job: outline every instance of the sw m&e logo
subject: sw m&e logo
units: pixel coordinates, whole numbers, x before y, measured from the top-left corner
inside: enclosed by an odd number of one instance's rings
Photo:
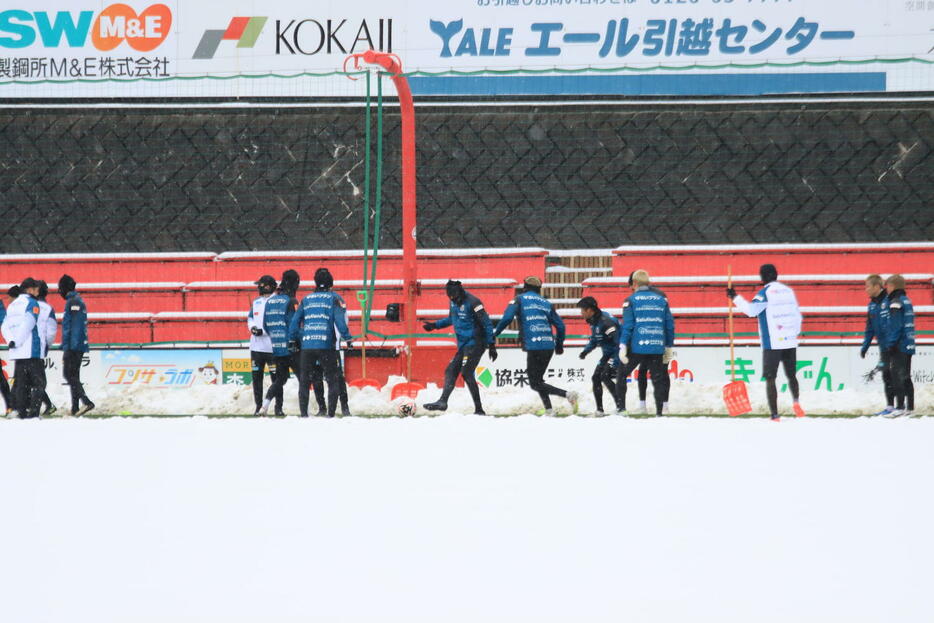
[[[193,55],[192,59],[212,59],[222,40],[232,40],[237,41],[237,48],[253,48],[267,20],[267,17],[233,17],[225,30],[206,30],[203,35]]]
[[[169,7],[163,4],[153,4],[140,13],[126,4],[112,4],[100,12],[95,19],[95,11],[30,11],[14,9],[0,11],[0,48],[26,48],[38,42],[46,48],[57,48],[63,45],[73,48],[84,47],[90,33],[93,46],[99,51],[111,51],[125,41],[133,49],[142,52],[148,52],[158,47],[169,34],[172,22],[172,13]]]

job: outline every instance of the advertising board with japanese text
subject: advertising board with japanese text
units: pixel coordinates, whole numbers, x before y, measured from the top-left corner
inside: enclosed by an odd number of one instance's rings
[[[202,2],[73,2],[39,0],[26,4],[8,3],[0,12],[0,97],[175,97],[334,96],[361,95],[363,87],[341,75],[320,76],[343,70],[346,57],[372,48],[399,55],[416,95],[759,95],[801,93],[907,91],[934,91],[934,0],[883,0],[860,3],[844,0],[474,0],[386,2],[363,0],[354,3],[232,0],[221,4]]]
[[[96,412],[106,414],[141,415],[153,414],[186,415],[205,413],[227,414],[252,412],[251,366],[248,349],[95,349],[83,356],[81,377],[87,392],[97,404]],[[872,347],[864,360],[859,357],[859,347],[831,346],[806,346],[797,350],[797,375],[804,404],[816,413],[865,413],[882,400],[881,374],[869,381],[864,377],[878,361],[878,351]],[[721,387],[732,379],[728,347],[676,347],[669,368],[673,408],[685,413],[722,413]],[[475,372],[484,395],[501,397],[493,403],[537,405],[526,371],[526,354],[517,348],[501,348],[496,363],[484,356]],[[561,388],[577,390],[589,400],[593,374],[600,355],[595,351],[582,361],[579,347],[573,347],[553,358],[545,374],[545,381]],[[934,392],[934,346],[919,346],[911,365],[919,413],[929,413]],[[736,349],[733,373],[737,380],[748,382],[750,396],[761,402],[765,395],[760,348],[743,346]],[[68,390],[63,380],[61,351],[52,350],[45,361],[49,395],[55,404],[68,405]],[[370,398],[366,408],[392,410],[387,393],[383,401]],[[441,383],[442,370],[426,370],[420,374],[430,382]],[[287,402],[294,408],[296,386],[293,379],[288,386]],[[787,403],[788,385],[779,373],[779,391]],[[6,376],[12,376],[12,364],[5,356],[0,362]],[[633,371],[628,380],[632,393],[638,372]],[[356,405],[357,389],[351,389],[351,405]],[[633,408],[636,399],[630,398],[628,405]]]

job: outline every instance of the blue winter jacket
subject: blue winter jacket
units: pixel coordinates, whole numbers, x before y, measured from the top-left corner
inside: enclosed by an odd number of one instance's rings
[[[267,299],[263,320],[263,328],[271,339],[274,357],[285,357],[289,356],[288,346],[290,325],[294,311],[291,302],[291,297],[283,294],[274,294]]]
[[[868,304],[867,311],[867,319],[863,342],[861,348],[861,353],[865,354],[870,346],[874,337],[881,348],[885,341],[885,330],[888,319],[888,309],[885,305],[886,296],[885,291],[876,297],[872,298]]]
[[[458,348],[473,346],[479,344],[487,345],[494,343],[494,333],[491,321],[481,301],[475,296],[467,292],[462,304],[458,305],[451,301],[449,307],[449,316],[438,320],[433,323],[434,327],[438,329],[453,326],[457,339]]]
[[[588,322],[591,329],[591,335],[587,344],[582,351],[585,356],[600,346],[602,353],[601,361],[613,361],[615,365],[619,365],[619,321],[607,312],[603,311],[599,314],[595,314]]]
[[[62,351],[73,351],[85,353],[89,351],[87,325],[87,309],[83,300],[77,291],[71,291],[66,296],[62,320]]]
[[[302,350],[321,349],[334,349],[338,332],[342,340],[348,341],[352,339],[346,320],[346,305],[341,295],[329,290],[316,290],[303,298],[298,309],[291,318],[289,334],[290,340],[300,340]]]
[[[885,331],[884,350],[888,351],[896,348],[902,353],[915,354],[915,316],[912,303],[903,290],[894,290],[886,299],[885,303],[888,313],[888,320]]]
[[[643,285],[623,302],[623,320],[620,340],[620,344],[628,344],[629,352],[639,354],[663,354],[666,348],[672,347],[674,342],[674,323],[667,299],[664,295]]]
[[[542,350],[554,350],[557,345],[563,345],[566,332],[565,324],[549,301],[534,291],[526,291],[516,296],[507,307],[502,318],[495,328],[494,337],[498,336],[513,320],[518,315],[520,320],[519,325],[519,333],[523,350],[527,351]]]

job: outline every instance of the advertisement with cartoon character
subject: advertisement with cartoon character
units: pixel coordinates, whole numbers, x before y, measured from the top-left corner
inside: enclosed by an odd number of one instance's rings
[[[221,361],[221,350],[182,350],[168,350],[102,351],[100,357],[105,386],[132,386],[132,385],[170,389],[186,389],[196,385],[215,385],[220,375],[215,363]]]

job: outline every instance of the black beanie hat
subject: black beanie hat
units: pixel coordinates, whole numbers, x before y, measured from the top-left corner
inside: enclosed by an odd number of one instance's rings
[[[583,298],[578,301],[577,306],[582,309],[587,309],[598,310],[599,308],[598,304],[595,298],[591,296],[588,296]]]
[[[280,286],[283,291],[293,296],[297,291],[300,284],[300,277],[296,270],[288,269],[283,272],[280,282]]]
[[[327,268],[322,267],[317,269],[314,276],[314,281],[317,288],[324,289],[328,289],[332,287],[334,282],[332,275]]]
[[[61,296],[65,297],[69,293],[75,290],[76,286],[76,282],[71,276],[67,274],[63,274],[59,280],[58,285],[58,289]]]
[[[759,272],[762,283],[767,284],[777,280],[778,275],[776,267],[772,264],[764,264],[760,267]]]
[[[445,289],[448,296],[450,299],[457,301],[463,298],[465,291],[461,282],[457,280],[449,280],[446,284]]]

